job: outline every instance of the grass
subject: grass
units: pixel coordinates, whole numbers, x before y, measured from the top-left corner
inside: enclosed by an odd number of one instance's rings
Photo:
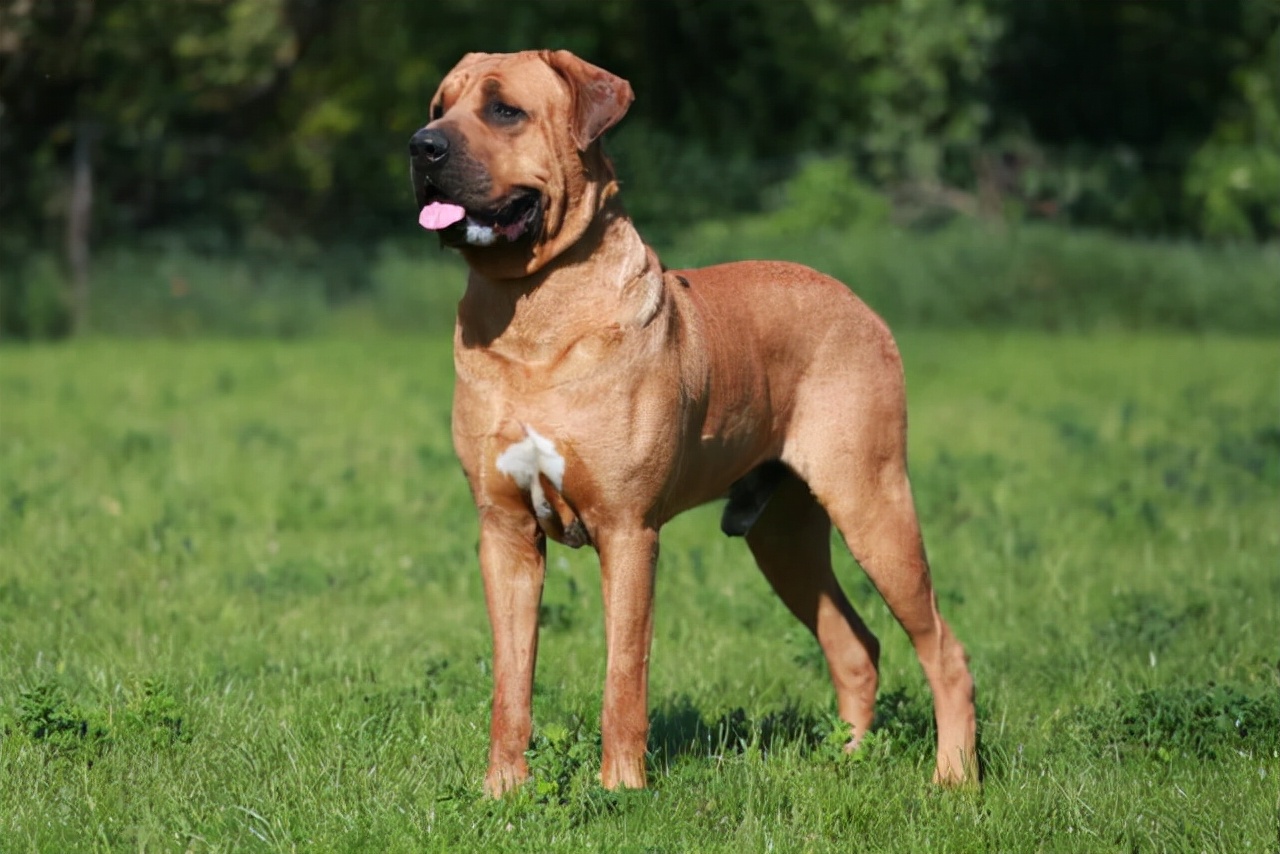
[[[897,328],[1015,328],[1081,332],[1115,330],[1211,331],[1271,335],[1280,325],[1280,246],[1223,246],[1128,239],[1111,234],[1028,223],[991,224],[960,220],[931,232],[871,227],[843,231],[823,229],[789,233],[776,216],[706,224],[675,240],[662,259],[672,265],[697,266],[742,256],[747,246],[751,257],[794,260],[813,266],[849,284]]]
[[[1032,223],[993,224],[959,220],[925,233],[872,224],[830,228],[840,217],[803,216],[804,210],[785,208],[772,214],[706,223],[654,238],[664,261],[675,268],[740,258],[777,258],[804,262],[849,283],[896,328],[981,329],[996,327],[1060,332],[1177,331],[1272,335],[1280,326],[1280,244],[1222,246],[1141,240]],[[95,248],[90,327],[98,334],[180,338],[208,336],[295,338],[337,333],[436,334],[449,331],[465,270],[456,255],[441,251],[433,238],[412,234],[375,246],[320,246],[306,242],[250,248],[200,244],[194,235],[150,236],[127,245]],[[32,252],[7,264],[0,259],[0,338],[35,339],[57,337],[68,330],[65,273],[54,256]]]
[[[842,548],[836,552],[845,588],[884,644],[879,724],[862,753],[843,757],[830,688],[815,646],[768,590],[741,542],[719,535],[715,507],[688,513],[665,530],[652,667],[651,791],[610,794],[597,787],[603,625],[594,555],[551,547],[528,789],[498,804],[480,798],[487,735],[488,635],[475,553],[476,521],[448,440],[448,336],[291,341],[89,341],[0,352],[0,850],[721,851],[1258,851],[1276,848],[1280,737],[1276,631],[1280,616],[1280,351],[1275,340],[1162,335],[915,332],[901,335],[911,391],[913,475],[943,609],[972,655],[987,779],[981,792],[942,792],[930,786],[932,727],[924,682],[904,636]]]

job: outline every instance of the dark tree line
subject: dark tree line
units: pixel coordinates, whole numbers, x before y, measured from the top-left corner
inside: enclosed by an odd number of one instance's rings
[[[635,107],[612,140],[636,217],[659,228],[768,205],[770,188],[813,153],[844,158],[867,185],[904,198],[983,198],[1036,215],[1142,233],[1237,239],[1274,238],[1280,231],[1280,5],[1267,0],[530,0],[0,0],[0,258],[92,233],[95,239],[126,239],[151,229],[178,230],[233,242],[261,235],[363,240],[406,228],[405,139],[424,119],[429,96],[443,73],[466,51],[564,46],[628,78],[638,94]]]

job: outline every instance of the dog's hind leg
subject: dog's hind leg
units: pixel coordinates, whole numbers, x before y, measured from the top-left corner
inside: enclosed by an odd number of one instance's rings
[[[974,781],[978,778],[974,689],[965,651],[939,613],[905,465],[905,424],[900,408],[892,407],[876,412],[872,406],[859,414],[862,424],[828,422],[799,438],[799,447],[822,450],[820,454],[791,462],[808,482],[856,558],[910,638],[933,693],[938,741],[935,781],[950,784]]]
[[[745,537],[761,570],[790,611],[815,635],[825,656],[837,695],[839,715],[853,728],[851,748],[866,734],[872,723],[878,680],[879,643],[851,606],[833,573],[830,555],[830,522],[827,515],[804,483],[787,469],[772,495]]]
[[[977,780],[976,729],[973,682],[964,650],[939,612],[906,473],[901,471],[882,473],[877,488],[864,491],[860,496],[832,502],[831,513],[855,557],[866,572],[910,638],[933,693],[938,740],[935,782],[951,784]]]

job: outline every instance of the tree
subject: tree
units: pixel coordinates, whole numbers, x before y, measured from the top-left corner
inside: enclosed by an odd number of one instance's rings
[[[26,234],[37,239],[64,221],[68,262],[74,287],[68,301],[76,328],[82,327],[87,306],[89,225],[117,233],[200,217],[212,199],[213,220],[243,200],[235,188],[245,186],[247,157],[228,155],[233,140],[271,115],[310,39],[323,27],[331,0],[172,0],[162,3],[133,0],[6,0],[0,24],[0,210],[11,242]],[[92,202],[104,199],[107,212],[95,216]]]

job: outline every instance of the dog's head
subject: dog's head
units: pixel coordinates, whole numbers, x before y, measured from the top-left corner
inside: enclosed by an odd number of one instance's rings
[[[467,54],[444,78],[430,104],[430,122],[414,134],[409,144],[411,176],[423,227],[438,232],[444,244],[461,249],[471,267],[495,278],[517,278],[535,272],[580,238],[615,189],[612,168],[599,145],[599,137],[622,118],[634,98],[628,82],[565,51],[531,51],[512,54]]]

